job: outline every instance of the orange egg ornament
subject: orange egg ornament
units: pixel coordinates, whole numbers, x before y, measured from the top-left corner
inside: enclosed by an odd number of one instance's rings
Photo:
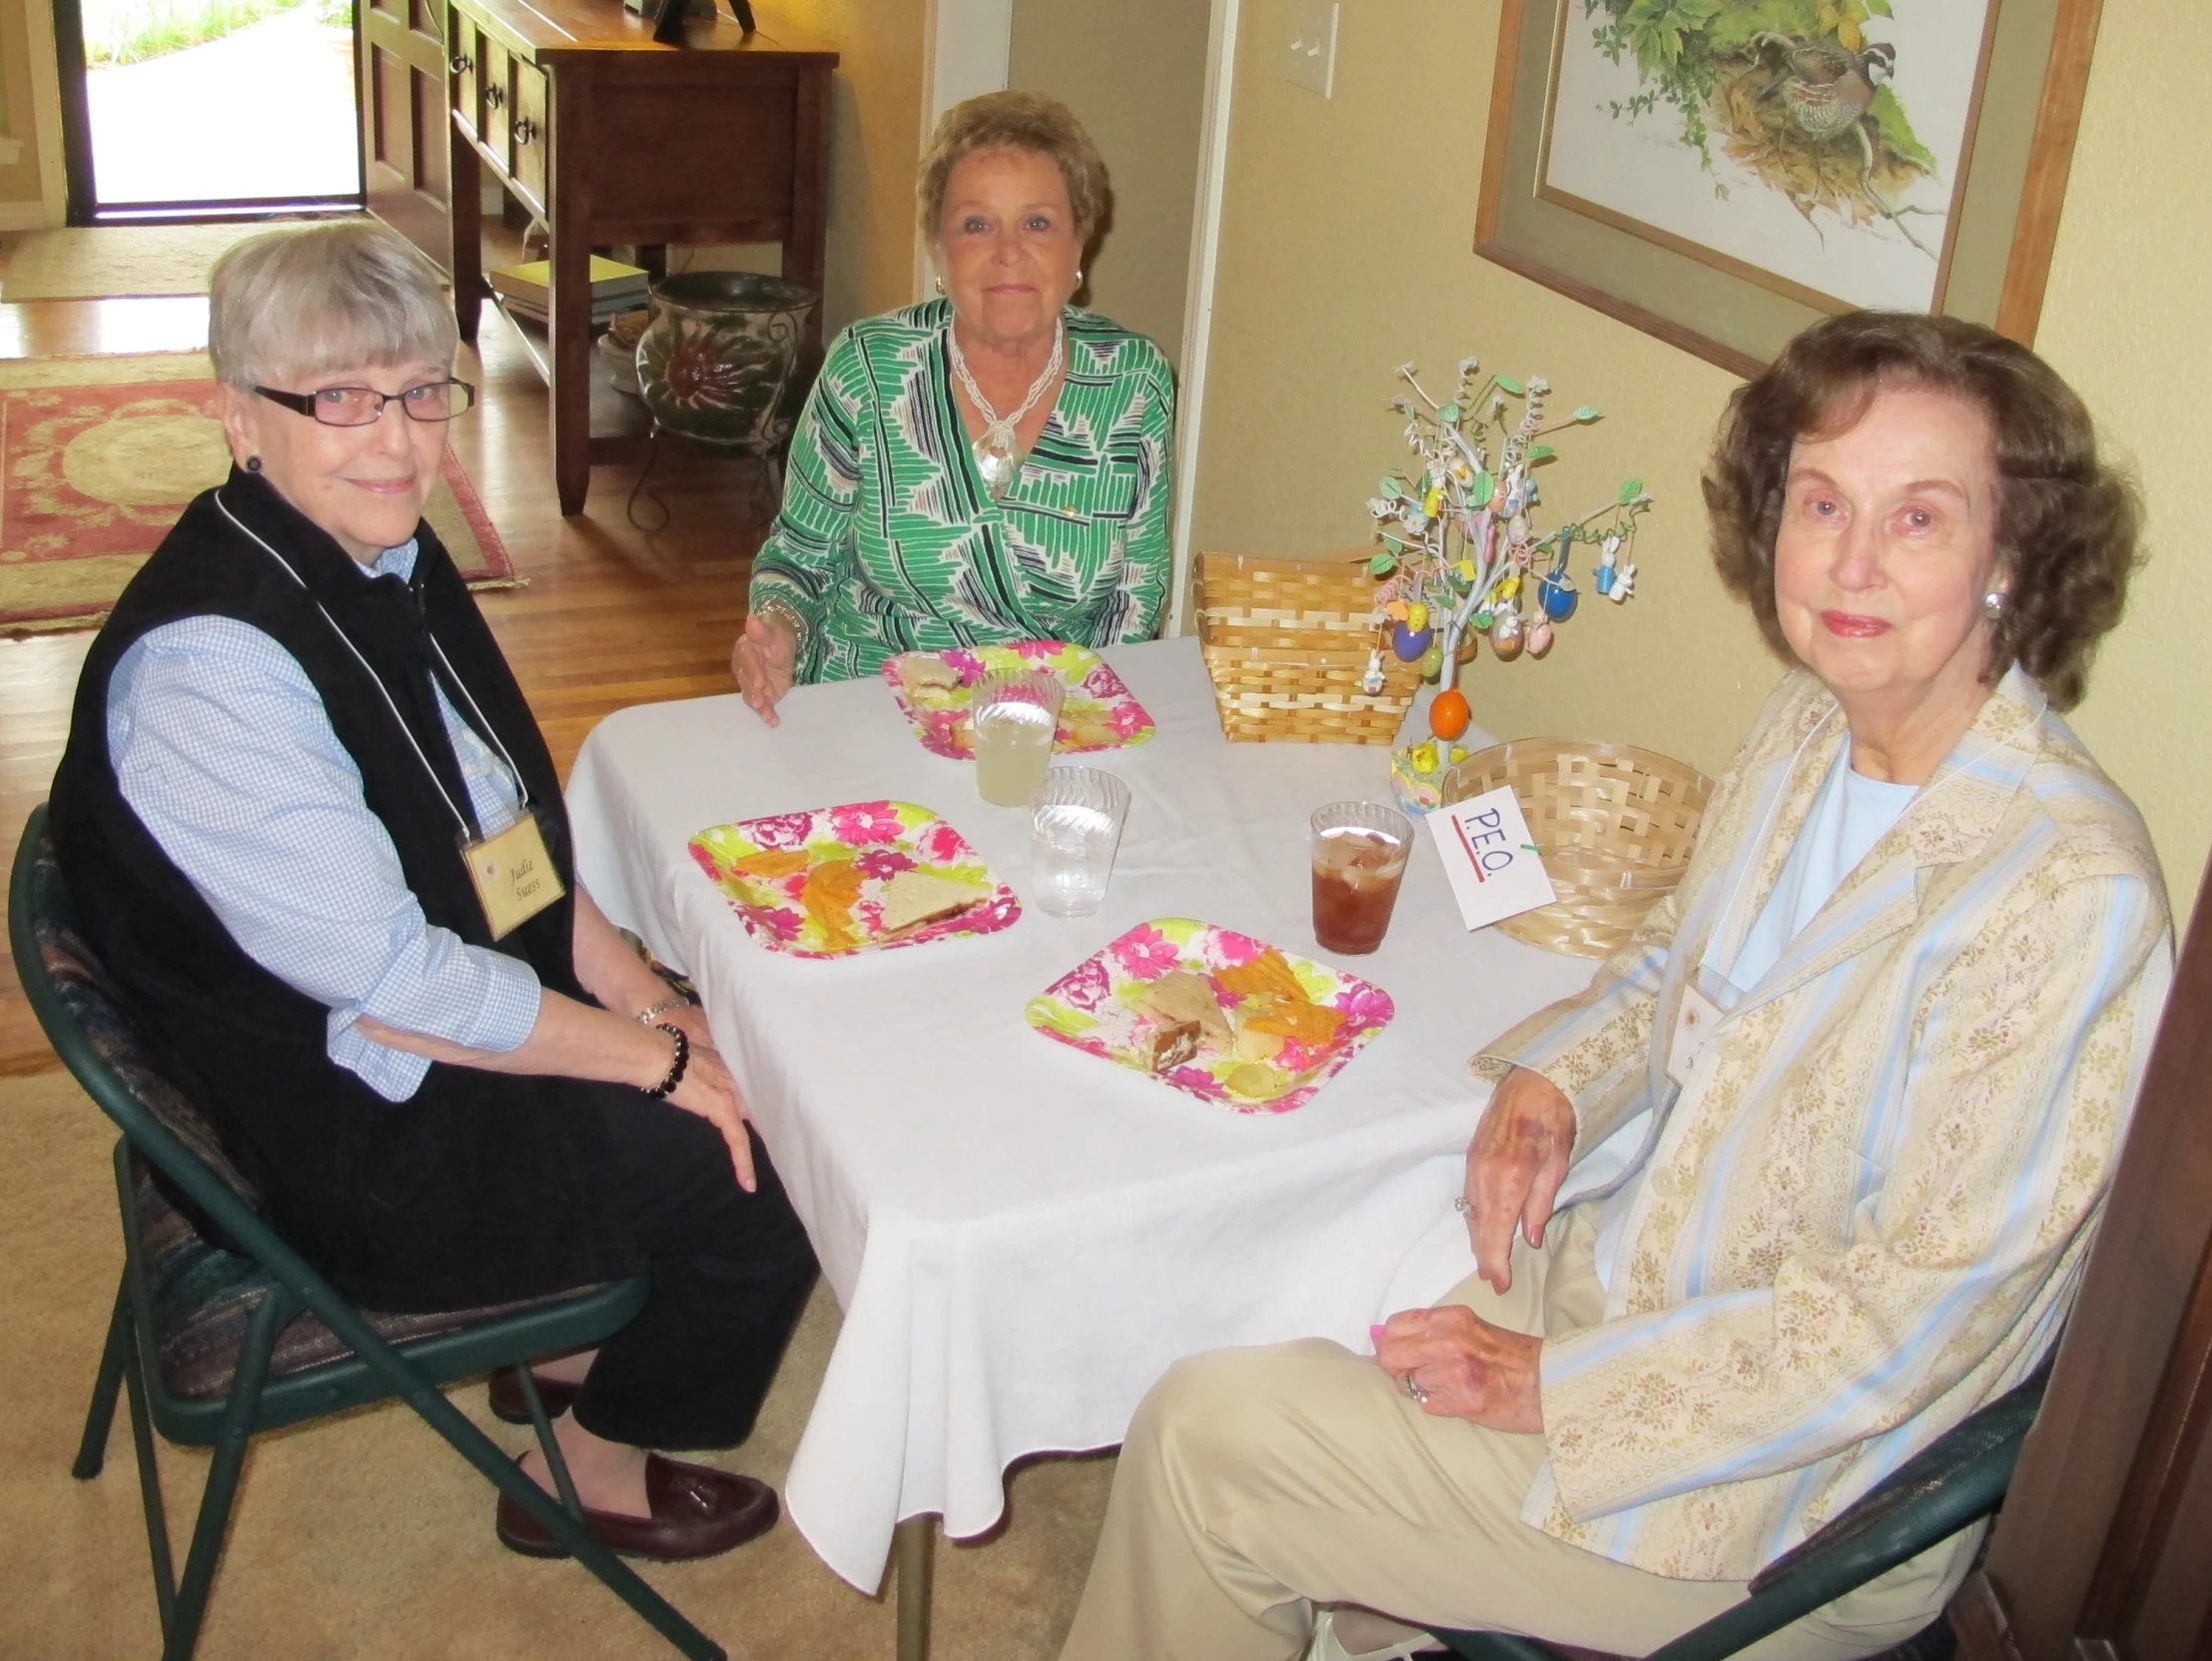
[[[1430,706],[1429,723],[1435,736],[1447,742],[1454,741],[1466,731],[1471,721],[1471,709],[1465,696],[1457,688],[1447,688],[1438,694]]]

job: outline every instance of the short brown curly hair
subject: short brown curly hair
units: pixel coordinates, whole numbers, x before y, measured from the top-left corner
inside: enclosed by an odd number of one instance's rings
[[[1992,685],[2015,661],[2041,685],[2053,706],[2063,711],[2080,702],[2095,646],[2122,615],[2127,584],[2139,561],[2140,500],[2128,476],[2098,459],[2093,421],[2078,396],[2034,353],[1982,326],[1954,318],[1889,312],[1855,312],[1822,321],[1795,338],[1771,367],[1732,396],[1704,481],[1716,565],[1724,583],[1750,605],[1770,646],[1786,659],[1794,658],[1778,621],[1774,560],[1792,453],[1799,438],[1847,431],[1882,387],[1911,385],[1955,394],[1980,408],[1991,425],[1999,490],[1996,551],[2009,580],[2006,606],[1995,622],[1986,680]]]
[[[944,112],[920,168],[917,191],[920,229],[931,240],[938,238],[949,176],[960,159],[980,151],[1011,150],[1042,156],[1056,165],[1065,183],[1079,241],[1087,243],[1106,213],[1109,189],[1106,169],[1091,137],[1067,106],[1039,93],[1004,91],[976,96]]]

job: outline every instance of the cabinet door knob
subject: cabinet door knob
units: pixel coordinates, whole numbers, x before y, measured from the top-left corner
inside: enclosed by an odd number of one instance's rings
[[[484,89],[483,95],[486,105],[495,109],[500,108],[505,103],[503,89],[496,85],[491,85]]]
[[[512,125],[512,133],[514,141],[518,146],[530,144],[537,135],[537,125],[529,118],[525,116],[516,118]]]
[[[459,76],[471,73],[474,68],[474,60],[466,54],[455,54],[450,61],[449,68],[454,75]]]

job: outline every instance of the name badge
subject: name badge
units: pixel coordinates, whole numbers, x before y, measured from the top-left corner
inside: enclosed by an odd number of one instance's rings
[[[566,893],[545,847],[535,813],[525,812],[507,829],[489,837],[463,844],[463,854],[493,939],[498,940],[558,900]]]
[[[1670,1044],[1667,1075],[1677,1086],[1686,1086],[1693,1071],[1723,1013],[1720,1007],[1693,985],[1685,985]]]

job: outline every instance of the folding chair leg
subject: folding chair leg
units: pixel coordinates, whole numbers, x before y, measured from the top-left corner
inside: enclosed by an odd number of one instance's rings
[[[141,1353],[135,1324],[126,1323],[122,1330],[125,1353],[124,1375],[138,1472],[160,1623],[166,1645],[174,1623],[175,1579],[154,1438],[146,1402]]]
[[[564,1508],[581,1523],[583,1519],[583,1509],[564,1455],[558,1444],[528,1364],[524,1361],[516,1370],[529,1417]]]
[[[233,1506],[246,1453],[253,1434],[277,1336],[299,1308],[297,1302],[281,1287],[274,1287],[262,1298],[242,1342],[237,1366],[176,1600],[172,1625],[166,1633],[163,1661],[189,1661],[196,1643]]]
[[[104,1467],[105,1451],[124,1369],[128,1333],[129,1311],[126,1286],[119,1288],[78,1453],[71,1467],[72,1476],[84,1481],[98,1476]]]

